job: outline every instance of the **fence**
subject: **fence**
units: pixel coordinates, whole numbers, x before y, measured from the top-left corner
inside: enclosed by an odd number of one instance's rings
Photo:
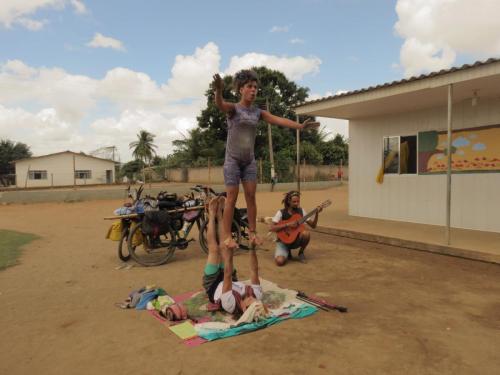
[[[214,166],[212,167],[190,167],[167,169],[164,170],[164,176],[167,181],[172,182],[201,183],[220,184],[224,183],[223,166]],[[319,181],[346,180],[348,180],[348,167],[344,166],[343,167],[332,165],[314,165],[300,164],[300,181],[304,182]],[[276,169],[276,173],[278,182],[293,182],[297,181],[297,166],[293,166],[285,169]],[[257,162],[257,179],[259,183],[270,183],[270,166],[263,162]]]

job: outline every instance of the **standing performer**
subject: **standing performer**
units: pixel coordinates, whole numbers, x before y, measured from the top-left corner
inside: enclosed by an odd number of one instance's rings
[[[257,125],[260,119],[272,124],[293,129],[302,129],[319,125],[308,120],[301,124],[294,121],[276,116],[265,110],[260,109],[254,105],[258,89],[258,76],[253,70],[243,70],[235,74],[234,81],[234,88],[241,98],[237,104],[224,101],[222,95],[224,86],[223,81],[219,74],[214,75],[213,85],[215,89],[215,103],[219,109],[227,114],[228,133],[224,166],[223,170],[227,196],[224,213],[224,226],[227,237],[221,240],[230,254],[227,256],[232,256],[232,252],[238,245],[231,236],[231,231],[234,209],[239,192],[240,180],[244,190],[248,213],[250,237],[251,245],[259,245],[263,242],[256,234],[256,220],[257,210],[255,197],[257,182],[257,171],[254,151]]]

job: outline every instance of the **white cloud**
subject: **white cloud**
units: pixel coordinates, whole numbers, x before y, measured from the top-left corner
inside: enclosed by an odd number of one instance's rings
[[[35,31],[42,29],[43,27],[48,21],[44,20],[40,21],[27,16],[35,14],[38,10],[50,8],[57,11],[64,9],[66,5],[71,4],[75,10],[75,12],[81,14],[86,13],[86,8],[84,4],[81,0],[1,0],[0,5],[0,25],[2,25],[6,28],[10,28],[14,25],[20,25],[30,30]]]
[[[303,44],[306,42],[302,39],[298,38],[294,38],[289,40],[289,42],[292,44]]]
[[[3,72],[18,76],[20,78],[26,79],[29,78],[37,73],[37,70],[28,66],[23,62],[19,60],[10,60],[2,66],[2,70]]]
[[[209,84],[212,80],[212,76],[219,71],[220,57],[218,46],[211,42],[200,48],[196,48],[195,54],[186,56],[182,55],[176,56],[175,63],[171,70],[172,77],[168,80],[168,86],[165,91],[170,98],[177,99],[189,97],[198,97],[203,95]]]
[[[10,139],[28,144],[34,154],[39,155],[65,150],[69,148],[76,150],[82,150],[81,146],[89,143],[79,133],[77,128],[59,118],[57,112],[54,108],[45,108],[36,113],[32,113],[20,108],[7,108],[0,105],[0,138]]]
[[[40,21],[27,18],[18,18],[15,22],[20,25],[32,31],[37,31],[43,28],[48,22],[49,21],[45,20]]]
[[[395,25],[396,32],[405,39],[400,52],[400,62],[405,71],[405,76],[409,76],[450,67],[455,61],[457,54],[468,54],[478,58],[482,58],[500,55],[500,23],[497,16],[500,12],[500,2],[491,0],[397,0],[396,9],[399,19]]]
[[[98,81],[82,75],[72,75],[59,68],[43,68],[37,69],[30,67],[18,60],[11,60],[0,67],[0,101],[6,105],[10,104],[15,105],[20,103],[35,102],[40,106],[54,108],[64,121],[73,122],[80,121],[95,104]]]
[[[278,32],[288,32],[290,28],[288,27],[290,26],[273,26],[270,30],[271,33]]]
[[[326,132],[330,133],[328,139],[333,138],[336,134],[340,134],[347,139],[349,135],[348,130],[348,121],[343,119],[330,118],[324,117],[316,117],[316,120],[320,122],[320,128],[324,128]],[[331,91],[327,91],[323,94],[315,93],[310,94],[307,99],[308,101],[317,100],[333,96],[342,94],[348,92],[347,90],[338,90],[335,92]]]
[[[331,91],[326,91],[324,94],[314,93],[309,94],[307,101],[317,100],[320,99],[332,96],[335,94]]]
[[[160,87],[146,74],[141,72],[137,72],[124,68],[115,68],[107,72],[103,80],[100,81],[98,89],[99,96],[108,99],[123,109],[128,108],[158,108],[165,104],[166,99]]]
[[[125,110],[118,117],[114,117],[99,119],[90,125],[93,132],[95,150],[96,148],[112,145],[116,145],[122,160],[127,160],[131,158],[131,151],[128,144],[135,139],[137,133],[141,130],[146,130],[156,135],[155,139],[155,143],[158,147],[157,152],[160,155],[165,155],[173,151],[172,141],[181,138],[181,133],[186,134],[189,129],[196,127],[196,116],[189,117],[190,112],[184,112],[185,117],[180,114],[173,116],[163,112],[139,110]],[[180,112],[183,108],[176,109]]]
[[[318,57],[308,57],[308,58],[300,56],[291,57],[283,56],[282,57],[251,52],[241,56],[235,56],[231,58],[229,66],[225,72],[228,74],[233,74],[242,69],[247,69],[256,66],[263,66],[283,72],[290,80],[300,80],[305,74],[314,74],[318,72],[321,61]]]
[[[75,12],[79,14],[83,14],[87,13],[87,10],[85,4],[80,0],[71,0],[71,3],[74,8]]]
[[[316,121],[320,121],[320,127],[323,128],[326,132],[330,133],[328,139],[334,138],[336,134],[340,134],[347,139],[349,135],[348,128],[348,120],[331,118],[320,117],[316,117]]]
[[[126,51],[123,44],[120,40],[110,37],[105,36],[100,33],[96,33],[91,41],[87,43],[87,46],[95,48],[109,48],[122,51]]]
[[[172,67],[170,79],[166,83],[156,82],[148,74],[121,67],[112,68],[101,78],[97,79],[72,73],[57,67],[32,67],[19,60],[9,60],[0,65],[0,138],[7,138],[28,144],[36,155],[67,150],[88,152],[100,147],[116,145],[123,161],[132,158],[128,146],[141,128],[157,135],[154,142],[159,146],[158,153],[163,156],[172,151],[172,140],[178,139],[190,129],[196,127],[196,118],[207,104],[204,95],[214,73],[221,71],[219,48],[213,43],[207,43],[204,47],[197,48],[191,55],[178,55]],[[315,58],[269,56],[260,54],[248,54],[233,59],[227,71],[235,71],[241,67],[265,64],[270,68],[282,70],[292,79],[319,71],[320,60]]]

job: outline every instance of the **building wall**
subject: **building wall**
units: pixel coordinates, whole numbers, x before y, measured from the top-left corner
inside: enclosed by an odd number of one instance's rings
[[[111,170],[112,177],[110,182],[114,182],[114,162],[105,160],[101,160],[76,154],[75,157],[75,170],[91,170],[91,179],[74,179],[73,154],[69,153],[63,153],[39,158],[35,158],[22,161],[16,163],[16,183],[18,187],[30,187],[65,186],[73,185],[98,184],[106,184],[106,170]],[[47,179],[35,180],[28,178],[28,170],[40,170],[47,171]]]
[[[376,184],[376,176],[382,164],[383,136],[394,136],[415,135],[420,131],[447,130],[447,107],[441,107],[416,112],[359,120],[352,120],[349,124],[350,145],[349,158],[350,173],[349,180],[349,215],[439,225],[446,225],[446,175],[385,175],[383,184]],[[500,221],[499,217],[500,207],[500,173],[472,173],[468,174],[452,174],[451,227],[500,232]],[[469,100],[454,104],[453,117],[453,129],[461,129],[489,125],[500,124],[500,99],[482,99],[474,108]]]

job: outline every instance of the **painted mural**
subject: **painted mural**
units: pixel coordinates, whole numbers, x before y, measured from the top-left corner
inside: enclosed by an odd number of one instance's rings
[[[452,157],[452,172],[489,172],[500,171],[500,125],[494,125],[453,131],[452,136],[452,145],[451,149]],[[446,131],[439,132],[435,131],[421,132],[418,135],[418,164],[419,174],[444,173],[447,169],[447,135]]]

